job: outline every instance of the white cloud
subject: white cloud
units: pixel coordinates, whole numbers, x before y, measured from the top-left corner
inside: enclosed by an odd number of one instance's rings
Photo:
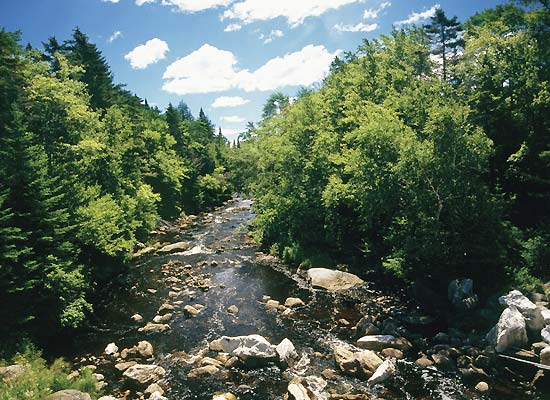
[[[136,5],[141,6],[147,3],[153,3],[157,0],[135,0]]]
[[[330,10],[337,9],[343,6],[364,1],[365,0],[242,0],[233,4],[230,9],[226,10],[223,15],[223,18],[236,19],[246,24],[256,21],[264,21],[274,19],[280,17],[286,18],[289,24],[294,27],[303,23],[306,17],[319,16]]]
[[[272,30],[269,35],[265,36],[264,34],[261,34],[259,38],[261,41],[262,39],[264,44],[268,44],[272,42],[275,38],[280,38],[284,36],[284,32],[280,30]]]
[[[233,32],[241,30],[242,26],[243,25],[237,24],[229,24],[224,30],[224,32]]]
[[[117,30],[108,38],[107,42],[110,43],[111,43],[122,36],[122,32]]]
[[[102,0],[102,2],[118,3],[120,0]]]
[[[223,116],[219,119],[221,120],[230,123],[237,123],[244,122],[245,120],[245,118],[239,116],[235,116],[235,115],[233,116]]]
[[[189,12],[191,13],[224,6],[224,7],[229,5],[235,0],[162,0],[162,5],[169,6],[173,6],[175,11],[185,12]]]
[[[367,24],[359,23],[355,25],[348,25],[338,24],[334,25],[334,27],[337,31],[342,32],[371,32],[377,29],[379,25],[375,23],[371,24]]]
[[[245,128],[223,128],[222,126],[222,133],[231,143],[233,140],[237,140],[237,138],[241,133],[245,131]]]
[[[415,24],[421,21],[427,20],[428,19],[435,15],[436,11],[440,8],[440,4],[436,4],[429,9],[428,9],[422,12],[414,12],[409,15],[407,19],[400,21],[398,21],[394,24],[398,25],[411,24]]]
[[[263,66],[252,72],[246,69],[237,69],[237,59],[233,53],[205,44],[199,49],[169,65],[162,77],[167,80],[162,87],[165,91],[181,95],[193,93],[204,93],[219,92],[234,89],[240,89],[248,92],[255,91],[268,91],[287,86],[308,86],[323,79],[328,72],[331,63],[338,52],[331,53],[322,45],[317,46],[311,45],[305,46],[302,50],[269,60]]]
[[[373,8],[365,10],[363,17],[365,19],[374,19],[378,18],[379,14],[384,10],[392,5],[391,2],[385,2],[381,3],[377,8]]]
[[[235,107],[239,106],[244,105],[250,102],[250,100],[242,98],[237,96],[235,97],[221,96],[221,97],[216,98],[212,104],[213,109],[214,108]]]
[[[137,47],[123,57],[130,62],[133,69],[144,69],[148,66],[166,58],[166,54],[169,50],[168,44],[165,41],[155,38],[148,41],[144,44]]]

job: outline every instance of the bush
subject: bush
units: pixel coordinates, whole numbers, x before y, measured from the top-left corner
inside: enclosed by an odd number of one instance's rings
[[[3,384],[0,388],[0,399],[5,400],[19,400],[23,399],[34,400],[42,400],[48,395],[55,392],[66,389],[74,389],[89,393],[94,400],[100,395],[96,389],[96,381],[92,374],[91,370],[87,369],[82,370],[79,377],[71,380],[67,378],[70,368],[69,364],[61,359],[57,359],[49,367],[38,351],[32,348],[22,354],[18,354],[13,358],[12,363],[26,366],[26,370],[14,380]],[[1,365],[8,365],[4,361]]]

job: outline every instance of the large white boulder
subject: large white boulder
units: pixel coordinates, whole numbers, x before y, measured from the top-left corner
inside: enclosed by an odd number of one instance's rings
[[[112,355],[118,352],[119,348],[118,347],[115,343],[109,343],[106,347],[104,351],[105,354],[108,355]]]
[[[541,312],[541,308],[532,302],[518,290],[512,290],[506,295],[499,298],[499,303],[511,307],[515,307],[522,315],[524,317],[527,329],[533,332],[538,332],[545,327],[544,319]]]
[[[516,307],[512,306],[505,309],[502,313],[497,324],[487,335],[487,340],[494,345],[497,352],[503,352],[512,347],[520,347],[528,343],[525,319],[519,310]]]
[[[263,337],[259,335],[250,335],[246,336],[242,336],[232,337],[224,336],[218,340],[222,351],[231,355],[231,356],[235,356],[244,361],[251,359],[273,359],[277,357],[276,347],[271,344]]]
[[[162,367],[155,365],[148,365],[136,364],[126,370],[123,374],[123,376],[129,379],[137,382],[141,384],[147,384],[158,381],[160,379],[167,373]]]
[[[364,281],[355,275],[345,272],[336,270],[332,270],[324,268],[312,268],[307,271],[308,279],[313,287],[319,287],[331,291],[335,291],[344,290],[364,283]]]

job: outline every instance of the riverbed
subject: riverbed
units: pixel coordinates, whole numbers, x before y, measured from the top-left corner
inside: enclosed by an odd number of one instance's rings
[[[266,256],[257,253],[257,249],[248,236],[248,224],[253,217],[251,201],[237,198],[222,207],[175,231],[159,232],[156,240],[187,244],[180,251],[163,253],[157,251],[146,252],[134,260],[129,272],[101,290],[105,299],[98,304],[89,328],[75,339],[72,345],[74,360],[81,365],[95,364],[99,373],[105,375],[105,393],[119,396],[126,394],[128,399],[139,398],[139,389],[128,385],[114,367],[116,361],[103,356],[106,344],[115,343],[119,349],[130,348],[143,339],[154,346],[153,362],[166,370],[167,374],[159,383],[165,390],[165,395],[169,400],[192,399],[211,399],[215,392],[230,392],[242,400],[282,399],[286,392],[289,381],[298,376],[322,376],[322,371],[335,370],[335,375],[327,379],[326,393],[365,394],[371,398],[448,400],[453,399],[550,399],[547,394],[526,391],[517,383],[498,382],[489,394],[479,395],[471,384],[464,384],[456,374],[441,372],[434,367],[422,369],[414,364],[415,357],[410,355],[397,362],[398,376],[383,385],[368,387],[363,380],[341,374],[334,362],[333,349],[336,345],[353,342],[356,338],[352,328],[363,315],[372,312],[405,315],[410,312],[409,305],[399,303],[399,294],[383,292],[371,283],[338,294],[311,288],[302,275],[276,262],[265,262]],[[191,378],[187,376],[193,366],[181,361],[197,355],[215,355],[209,351],[209,342],[224,336],[233,336],[259,334],[275,345],[285,338],[291,340],[299,354],[299,364],[290,369],[274,363],[251,368],[238,365],[223,369],[219,374]],[[154,319],[163,304],[170,304],[172,317],[166,323],[171,328],[164,333],[146,333],[138,330]],[[306,305],[285,312],[266,305],[268,298],[284,303],[288,297],[301,298]],[[202,309],[195,317],[184,311],[185,305],[197,305]],[[228,312],[229,306],[236,306],[239,312]],[[143,321],[136,321],[131,317],[138,314]]]

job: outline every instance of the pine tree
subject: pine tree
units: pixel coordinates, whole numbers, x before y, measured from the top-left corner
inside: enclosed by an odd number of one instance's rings
[[[193,121],[194,117],[189,107],[184,101],[180,101],[180,102],[177,107],[177,111],[178,111],[182,120],[187,121]]]
[[[442,77],[444,82],[448,81],[449,69],[456,61],[458,49],[463,46],[464,42],[460,35],[463,30],[456,16],[450,19],[445,14],[441,8],[438,8],[434,16],[431,17],[431,22],[424,27],[429,38],[432,44],[432,54],[441,57],[442,69]]]
[[[111,71],[105,59],[95,44],[91,43],[86,35],[76,28],[73,33],[73,39],[64,43],[69,52],[69,59],[73,64],[82,66],[85,70],[80,80],[87,84],[91,99],[90,104],[94,109],[107,108],[114,103],[115,88]]]

